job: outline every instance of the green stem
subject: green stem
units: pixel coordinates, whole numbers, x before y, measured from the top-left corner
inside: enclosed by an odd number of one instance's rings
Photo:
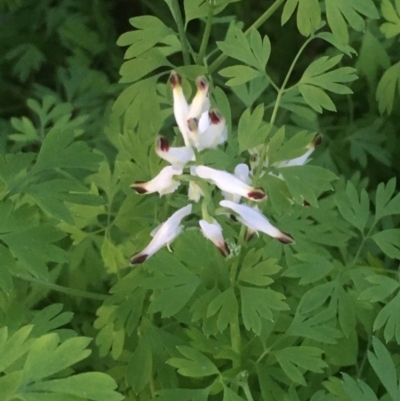
[[[233,362],[233,368],[239,368],[240,366],[241,343],[241,335],[240,330],[239,319],[238,315],[236,315],[233,322],[230,323],[231,345],[233,351],[239,356],[239,360]]]
[[[248,401],[254,401],[254,400],[252,395],[247,381],[242,383],[241,382],[241,386],[243,390]]]
[[[105,300],[109,299],[109,295],[75,289],[62,286],[33,277],[23,275],[13,275],[13,277],[26,281],[46,287],[54,291],[64,293],[68,295],[77,297],[82,298],[105,301]]]
[[[274,13],[285,1],[286,0],[275,0],[275,1],[256,21],[244,32],[246,36],[250,33],[253,28],[257,29],[271,17]],[[222,54],[210,65],[209,70],[209,74],[211,74],[229,57],[224,54]]]
[[[271,116],[270,123],[270,130],[275,122],[280,105],[282,97],[285,91],[286,86],[290,78],[296,64],[303,51],[313,38],[312,36],[306,40],[299,50],[294,59],[286,75],[282,85],[278,92],[274,108]],[[267,144],[265,143],[262,148],[262,149],[259,161],[253,181],[253,186],[257,186],[263,167],[265,159],[267,155]]]
[[[175,18],[178,30],[182,50],[184,65],[188,65],[190,64],[190,60],[189,51],[186,39],[185,31],[181,11],[178,0],[172,0],[172,6],[175,16]]]
[[[206,24],[202,40],[197,58],[197,63],[195,64],[200,65],[204,64],[204,59],[209,39],[211,32],[213,18],[214,10],[214,0],[212,0],[208,2],[209,9]]]
[[[349,266],[350,267],[356,264],[357,261],[366,242],[369,238],[370,234],[371,234],[373,229],[375,226],[376,222],[373,223],[373,224],[366,235],[365,236],[362,232],[363,238],[353,260]]]

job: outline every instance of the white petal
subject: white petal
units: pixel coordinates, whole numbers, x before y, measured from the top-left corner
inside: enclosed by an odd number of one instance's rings
[[[202,113],[198,122],[198,126],[199,132],[204,132],[210,125],[210,121],[209,114],[208,110]]]
[[[171,166],[168,166],[163,168],[157,176],[150,181],[144,182],[137,181],[130,186],[138,193],[143,194],[148,194],[158,192],[160,196],[166,194],[174,192],[180,184],[180,182],[173,179],[173,176],[182,174],[182,169],[176,169]]]
[[[195,118],[199,120],[201,115],[206,111],[208,111],[209,107],[209,98],[208,94],[209,90],[209,85],[204,77],[198,77],[196,80],[197,91],[195,96],[193,99],[189,109],[189,113],[187,119]]]
[[[248,227],[252,230],[256,232],[260,231],[272,237],[277,239],[283,243],[294,243],[293,239],[290,235],[283,232],[278,229],[272,225],[269,221],[259,210],[243,204],[237,204],[231,201],[225,200],[219,202],[221,206],[228,208],[232,210],[238,214],[238,220]]]
[[[204,131],[200,130],[198,151],[208,148],[214,148],[226,141],[227,137],[227,129],[226,125],[225,120],[219,113],[214,110],[209,113],[211,123],[208,128]]]
[[[200,220],[199,222],[203,235],[214,243],[220,252],[224,256],[228,256],[230,252],[228,247],[223,237],[222,232],[222,228],[218,222],[214,218],[212,223],[209,223],[205,220]]]
[[[242,163],[236,166],[234,172],[235,177],[244,182],[249,185],[251,182],[249,175],[249,168],[246,164]],[[223,191],[223,195],[226,200],[230,200],[236,203],[239,203],[241,196],[239,195],[231,194]]]
[[[187,121],[189,113],[189,106],[183,92],[182,87],[182,79],[180,75],[174,71],[172,71],[170,77],[170,82],[172,87],[173,97],[174,104],[173,105],[174,114],[176,122],[183,137],[185,145],[189,147],[188,132]]]
[[[207,180],[211,181],[221,190],[232,194],[236,194],[253,200],[258,201],[263,200],[266,196],[265,192],[260,188],[254,188],[250,186],[233,175],[225,171],[218,170],[205,166],[196,166],[196,174],[200,177]]]
[[[156,147],[156,151],[157,155],[168,162],[177,169],[181,169],[190,161],[195,161],[195,156],[193,150],[189,147],[170,147],[167,139],[163,137],[159,137],[157,141]]]
[[[182,231],[181,220],[186,216],[190,214],[192,210],[192,205],[190,204],[175,212],[170,218],[159,227],[150,243],[144,250],[139,253],[132,256],[130,260],[131,264],[138,264],[143,262],[164,246],[168,246],[180,233]]]
[[[196,203],[200,200],[201,196],[204,196],[203,192],[200,186],[196,183],[190,180],[189,185],[188,196],[190,200],[195,201]],[[195,170],[196,172],[196,168],[197,167],[194,166],[190,167],[190,171],[191,175],[196,175]]]

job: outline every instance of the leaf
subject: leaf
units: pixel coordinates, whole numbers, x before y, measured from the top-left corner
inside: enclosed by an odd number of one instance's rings
[[[295,202],[299,204],[303,205],[304,201],[305,200],[315,207],[318,207],[317,197],[324,192],[332,189],[330,182],[336,180],[337,178],[335,174],[328,170],[318,166],[308,165],[302,166],[292,166],[280,168],[279,171],[282,175]]]
[[[123,63],[120,69],[120,74],[122,77],[120,80],[121,83],[132,83],[137,81],[146,76],[155,70],[161,67],[166,67],[173,68],[173,66],[168,60],[164,54],[157,48],[151,48],[145,52],[140,55],[140,57],[129,60]]]
[[[88,170],[95,170],[102,159],[100,155],[93,153],[87,144],[82,141],[74,141],[74,134],[70,131],[52,128],[47,135],[44,140],[39,153],[37,161],[31,172],[36,174],[41,171],[59,168],[76,168]]]
[[[277,265],[276,260],[274,259],[269,259],[257,264],[253,267],[242,267],[239,274],[239,281],[245,282],[251,284],[258,286],[265,286],[269,285],[275,281],[268,276],[275,274],[281,270],[281,266]]]
[[[151,378],[153,366],[153,358],[150,346],[148,341],[145,336],[139,338],[139,343],[135,351],[131,356],[128,363],[126,371],[126,383],[132,387],[136,394],[139,394],[145,387],[149,382]]]
[[[220,75],[227,78],[231,78],[225,84],[228,86],[234,86],[241,85],[256,78],[261,76],[259,72],[250,67],[246,66],[238,65],[228,67],[221,70],[219,72]]]
[[[287,0],[284,7],[281,18],[281,24],[283,25],[287,22],[294,12],[298,5],[297,16],[297,26],[301,34],[305,36],[308,36],[315,31],[320,24],[321,20],[321,11],[320,6],[318,0]]]
[[[391,295],[394,291],[400,287],[400,285],[397,280],[381,275],[373,275],[366,277],[366,280],[374,285],[368,288],[361,292],[359,296],[359,300],[367,301],[372,302],[382,302],[386,298]]]
[[[202,389],[184,389],[178,388],[180,389],[165,389],[157,391],[157,401],[170,401],[172,400],[177,401],[208,401],[209,390],[208,388]]]
[[[302,285],[313,283],[321,279],[331,272],[334,266],[330,261],[323,257],[312,253],[301,253],[296,255],[296,258],[303,262],[290,267],[283,273],[284,278],[285,277],[301,278],[299,284]]]
[[[376,207],[375,220],[376,222],[382,218],[389,215],[400,214],[400,194],[398,194],[392,198],[394,192],[396,188],[396,179],[392,178],[386,185],[386,187],[384,183],[380,183],[377,188],[376,197]]]
[[[341,67],[331,71],[327,72],[341,61],[342,55],[339,55],[331,58],[325,56],[320,58],[310,64],[305,71],[299,83],[299,89],[305,101],[317,112],[322,112],[323,108],[332,111],[336,111],[334,104],[324,90],[340,94],[350,94],[353,92],[346,86],[342,83],[352,82],[358,78],[355,74],[356,70],[350,67]]]
[[[379,19],[379,13],[372,0],[365,0],[361,1],[355,0],[326,0],[326,11],[328,23],[333,33],[339,40],[342,44],[347,44],[349,40],[349,35],[347,26],[347,22],[353,29],[360,32],[365,31],[365,24],[361,14],[372,19]]]
[[[360,198],[355,187],[349,180],[346,187],[346,193],[338,193],[335,198],[335,202],[338,207],[341,214],[345,219],[347,221],[361,232],[363,232],[369,217],[369,200],[367,192],[363,189],[361,191]]]
[[[400,62],[398,62],[385,71],[377,86],[376,97],[381,115],[387,112],[387,114],[391,114],[393,109],[394,100],[397,86],[397,92],[400,93]]]
[[[132,26],[138,30],[126,32],[120,36],[117,42],[117,46],[129,46],[125,54],[125,59],[130,59],[139,56],[156,45],[157,43],[161,42],[165,37],[175,33],[172,29],[168,27],[158,18],[150,15],[143,16],[131,18],[128,20]]]
[[[167,360],[168,364],[178,369],[178,373],[184,376],[191,377],[203,377],[210,376],[215,374],[219,374],[217,367],[206,357],[198,351],[192,348],[185,346],[177,346],[179,352],[187,358],[171,358]]]
[[[382,0],[381,8],[383,17],[385,18],[387,22],[384,22],[380,27],[381,32],[385,35],[386,38],[391,38],[399,34],[400,34],[400,4],[398,0],[395,0],[395,8],[390,0]]]
[[[59,263],[63,263],[67,261],[67,255],[66,251],[55,245],[53,243],[65,237],[65,234],[51,225],[42,224],[41,226],[25,228],[6,234],[1,234],[0,239],[4,241],[9,247],[11,252],[32,275],[46,279],[48,278],[48,269],[46,263],[52,261]]]
[[[391,258],[396,259],[400,259],[400,229],[391,229],[379,232],[373,235],[372,238],[379,247],[385,254]]]
[[[147,289],[158,290],[149,307],[149,313],[154,313],[161,312],[161,317],[169,317],[174,315],[180,311],[188,302],[201,282],[199,278],[185,267],[174,257],[167,252],[160,251],[157,255],[147,261],[149,269],[154,270],[154,277],[147,278],[142,281],[142,286]]]
[[[116,392],[117,384],[113,378],[106,374],[98,372],[87,372],[60,379],[56,379],[44,382],[35,383],[27,387],[28,392],[38,392],[38,394],[42,394],[42,392],[48,392],[56,394],[66,394],[78,397],[81,399],[86,399],[94,401],[120,401],[124,399],[123,395]]]
[[[376,374],[394,401],[400,399],[400,392],[398,387],[396,370],[392,359],[389,352],[385,346],[375,337],[372,340],[372,342],[375,354],[368,350],[368,359],[370,363]]]
[[[20,328],[14,333],[10,337],[7,326],[0,329],[0,372],[5,372],[8,367],[10,366],[21,357],[28,352],[32,344],[33,339],[28,339],[33,327],[32,325],[28,325]]]
[[[231,26],[227,34],[226,40],[217,42],[217,45],[222,52],[226,55],[253,67],[257,70],[264,73],[265,72],[265,68],[268,62],[271,50],[271,45],[268,37],[266,36],[262,39],[258,31],[253,28],[248,38],[240,29],[233,26]]]
[[[209,10],[209,3],[204,0],[184,0],[185,20],[185,28],[191,20],[198,19],[208,16]],[[213,15],[215,15],[222,11],[229,3],[235,2],[240,0],[218,0],[216,2]]]
[[[228,387],[224,386],[224,392],[223,401],[246,401],[241,397],[235,392]]]
[[[320,348],[305,346],[299,346],[297,347],[288,347],[274,352],[275,357],[285,373],[294,383],[300,384],[305,386],[306,384],[303,374],[299,368],[318,373],[322,373],[324,368],[329,366],[320,358],[323,352]]]
[[[285,297],[284,295],[278,292],[269,289],[247,288],[249,287],[240,286],[241,300],[241,307],[243,322],[247,330],[252,330],[255,334],[260,335],[262,327],[262,318],[268,320],[273,321],[273,315],[272,310],[285,310],[289,309],[288,305],[282,301]]]
[[[250,109],[246,109],[241,116],[238,124],[238,128],[239,150],[241,152],[255,147],[260,144],[264,143],[269,134],[271,129],[270,125],[265,123],[262,121],[264,114],[264,104],[259,104],[254,110],[252,114]]]
[[[353,401],[378,401],[378,399],[373,391],[366,383],[361,380],[355,380],[345,373],[342,373],[343,379],[343,388],[348,397]]]
[[[50,333],[36,339],[33,343],[23,368],[21,380],[21,386],[25,386],[37,381],[50,377],[68,367],[87,357],[92,352],[86,348],[91,340],[85,337],[77,337],[68,339],[60,344],[60,340],[58,335],[54,333]]]
[[[113,244],[113,242],[105,235],[101,248],[101,255],[105,266],[109,273],[116,273],[122,268],[127,266],[127,262],[125,257],[121,248]]]
[[[380,330],[384,325],[385,327],[383,334],[386,342],[388,342],[394,339],[400,344],[400,317],[398,312],[400,307],[400,293],[396,293],[398,294],[384,306],[380,311],[376,317],[373,327],[374,331]]]
[[[228,325],[235,321],[238,315],[238,305],[236,297],[233,288],[229,288],[221,293],[212,300],[208,306],[207,313],[207,317],[211,317],[218,313],[217,323],[217,327],[220,332],[224,331]]]

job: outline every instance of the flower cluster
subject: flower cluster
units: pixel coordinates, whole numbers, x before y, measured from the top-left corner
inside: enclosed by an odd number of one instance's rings
[[[203,204],[207,205],[210,195],[207,190],[205,183],[212,183],[221,190],[224,198],[220,203],[227,215],[247,226],[247,236],[262,232],[286,244],[294,243],[293,238],[272,225],[256,206],[240,203],[242,197],[258,203],[266,198],[266,194],[262,188],[256,188],[251,185],[251,173],[249,167],[245,164],[239,164],[232,173],[199,164],[200,155],[203,150],[217,147],[227,141],[227,129],[225,120],[216,109],[210,109],[209,90],[209,84],[203,76],[196,79],[197,92],[189,105],[183,93],[181,76],[173,71],[170,76],[174,102],[173,109],[176,122],[182,135],[184,146],[180,147],[171,147],[166,137],[158,137],[156,143],[156,152],[159,157],[171,164],[163,168],[157,176],[148,182],[137,181],[130,186],[139,194],[149,194],[158,192],[160,196],[174,192],[180,185],[182,180],[189,180],[188,198],[196,203],[203,197],[208,201]],[[138,264],[143,262],[164,246],[167,246],[179,235],[183,228],[180,221],[192,212],[192,203],[174,212],[172,216],[151,233],[153,238],[147,247],[131,257],[131,264]],[[202,207],[203,218],[199,223],[203,235],[217,246],[222,255],[228,256],[230,252],[222,234],[222,229],[220,225],[208,212],[207,207]],[[305,154],[299,158],[282,163],[282,166],[304,164],[316,145],[311,143]]]

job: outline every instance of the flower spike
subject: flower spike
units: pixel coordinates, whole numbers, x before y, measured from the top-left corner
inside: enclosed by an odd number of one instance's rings
[[[205,77],[198,77],[196,80],[197,92],[190,105],[189,112],[187,119],[195,118],[199,120],[201,115],[205,112],[207,112],[209,107],[209,85]]]
[[[136,254],[131,257],[130,262],[133,265],[142,263],[150,257],[156,252],[163,247],[168,245],[182,232],[181,220],[192,212],[192,205],[190,204],[178,210],[161,225],[157,230],[153,238],[147,247],[142,251]]]
[[[151,180],[147,182],[141,181],[137,181],[133,184],[131,186],[137,193],[142,194],[148,194],[158,192],[160,196],[174,192],[180,184],[180,182],[173,179],[173,176],[182,174],[182,169],[176,169],[172,166],[168,166],[163,168],[157,176]]]
[[[223,237],[222,233],[222,229],[219,223],[214,219],[212,223],[208,223],[208,222],[204,220],[200,220],[199,223],[202,232],[205,237],[210,240],[215,244],[222,256],[226,257],[230,255],[230,251]]]
[[[254,188],[250,186],[233,175],[225,171],[215,169],[205,166],[201,165],[196,167],[196,174],[201,178],[211,181],[219,188],[223,191],[229,193],[242,196],[255,201],[260,201],[266,198],[266,194],[262,188]]]
[[[177,169],[181,169],[190,161],[195,161],[195,156],[193,150],[189,147],[170,147],[167,138],[161,136],[157,138],[156,147],[156,152],[159,157],[165,160],[170,163],[173,167]]]
[[[259,210],[243,204],[237,204],[231,201],[224,200],[220,202],[221,207],[222,206],[230,209],[237,213],[239,221],[253,231],[256,232],[260,231],[272,237],[277,239],[281,242],[285,244],[294,244],[295,242],[292,236],[279,230],[279,229],[273,226],[269,221]]]

